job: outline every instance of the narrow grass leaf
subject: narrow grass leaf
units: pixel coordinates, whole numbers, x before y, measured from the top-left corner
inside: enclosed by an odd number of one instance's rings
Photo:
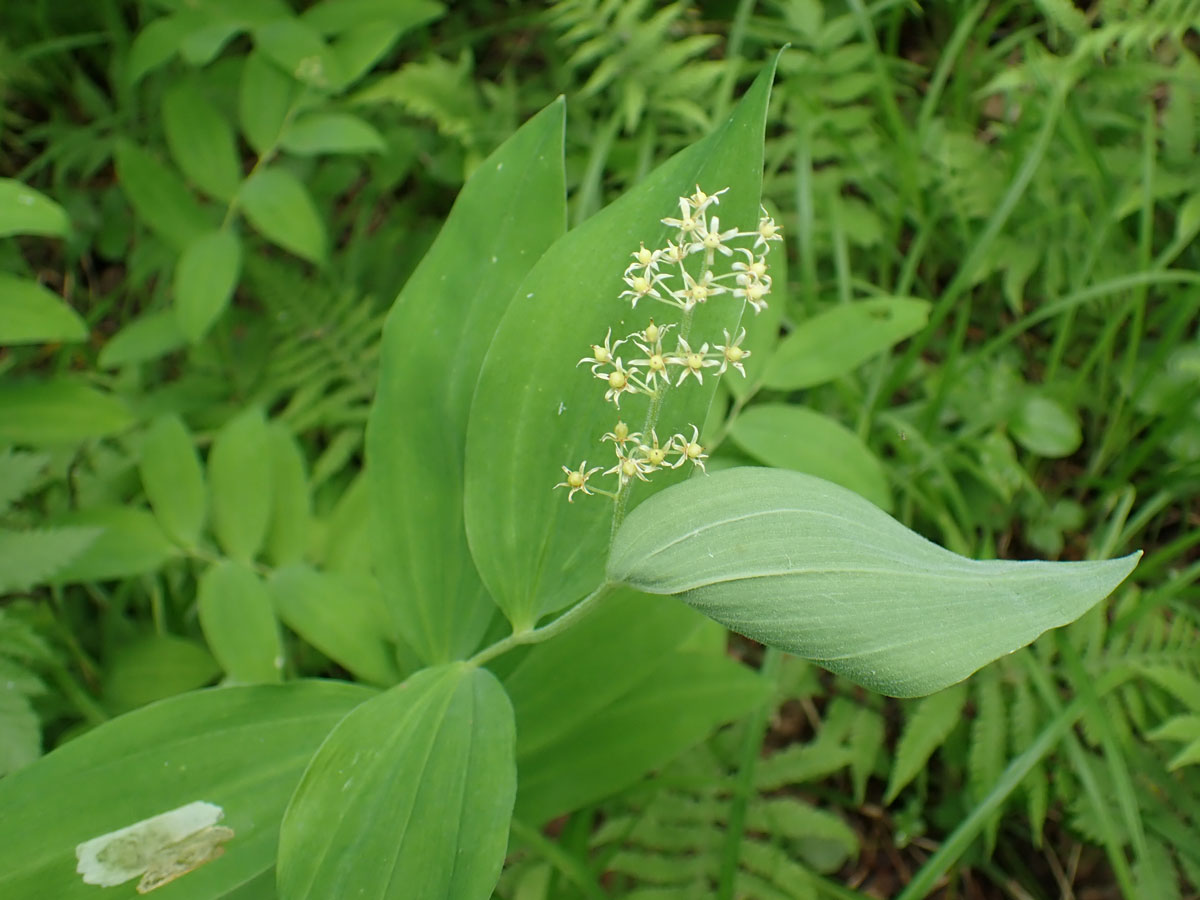
[[[609,581],[652,593],[673,594],[735,631],[817,662],[872,689],[898,697],[930,694],[962,679],[985,664],[1028,643],[1045,630],[1071,622],[1106,596],[1131,572],[1141,554],[1108,561],[1060,563],[968,560],[926,541],[853,492],[811,476],[780,470],[741,468],[695,478],[655,496],[631,513],[615,537],[608,566]]]
[[[502,687],[489,672],[457,663],[424,670],[361,706],[340,722],[312,759],[286,811],[280,834],[277,885],[281,900],[340,897],[401,898],[416,900],[488,900],[504,862],[516,783],[513,713]]]
[[[53,897],[57,900],[94,900],[98,896],[135,897],[132,881],[119,890],[104,891],[83,882],[76,870],[75,848],[79,843],[198,799],[223,808],[221,824],[235,831],[224,856],[186,875],[171,891],[190,900],[217,900],[274,865],[281,815],[308,759],[338,720],[373,693],[369,689],[343,683],[310,681],[284,685],[209,690],[172,698],[99,726],[0,782],[0,895],[15,900]]]

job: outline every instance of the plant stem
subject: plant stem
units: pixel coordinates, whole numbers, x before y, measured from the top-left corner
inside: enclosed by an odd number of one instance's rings
[[[467,661],[470,665],[479,666],[519,646],[543,642],[566,630],[582,619],[606,596],[614,589],[615,585],[606,582],[561,616],[541,628],[535,628],[518,631],[478,652]]]

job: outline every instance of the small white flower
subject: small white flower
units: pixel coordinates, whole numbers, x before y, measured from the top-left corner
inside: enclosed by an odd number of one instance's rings
[[[769,242],[782,240],[782,236],[778,227],[772,217],[768,216],[764,207],[762,210],[763,216],[760,220],[756,232],[757,236],[754,245],[756,249],[761,246],[765,250],[769,249]]]
[[[656,433],[652,430],[650,443],[639,443],[638,452],[647,472],[654,471],[666,465],[667,456],[673,449],[674,439],[667,442],[666,446],[660,446]]]
[[[746,256],[748,262],[735,261],[731,266],[732,271],[740,273],[737,281],[742,284],[744,279],[762,280],[766,278],[768,268],[764,254],[756,258],[748,248],[737,248],[738,251]]]
[[[612,440],[617,448],[623,448],[627,442],[639,443],[641,439],[641,433],[630,432],[628,425],[622,421],[618,421],[614,427],[613,431],[609,432],[602,436],[602,442]]]
[[[622,485],[636,478],[645,481],[650,481],[646,476],[648,469],[642,460],[635,456],[626,455],[619,445],[616,450],[618,463],[603,474],[618,474]]]
[[[698,351],[692,349],[686,340],[680,337],[675,355],[668,358],[667,363],[681,366],[682,372],[675,386],[682,385],[683,381],[690,375],[694,376],[699,383],[703,383],[702,368],[719,365],[717,360],[706,358],[710,347],[706,342]]]
[[[726,343],[722,345],[716,345],[714,349],[722,351],[722,357],[716,374],[723,374],[729,366],[735,367],[744,378],[746,374],[743,364],[743,360],[751,355],[750,351],[743,350],[740,345],[746,336],[746,329],[742,328],[736,338],[732,338],[728,329],[723,329]]]
[[[636,308],[637,301],[647,296],[662,299],[661,295],[656,289],[656,284],[670,276],[663,274],[656,274],[648,276],[644,274],[625,275],[624,280],[630,289],[623,292],[618,296],[622,298],[632,298],[632,307]]]
[[[684,197],[680,199],[680,218],[667,217],[660,220],[664,224],[679,229],[681,241],[690,239],[703,226],[703,221],[694,217],[688,198]]]
[[[719,217],[713,216],[710,226],[700,229],[697,233],[700,245],[708,253],[719,252],[725,256],[732,256],[733,249],[725,245],[725,241],[735,238],[739,235],[738,229],[734,228],[721,232],[719,228],[720,222]]]
[[[614,361],[612,370],[607,372],[593,370],[596,377],[604,381],[608,387],[604,399],[612,402],[619,408],[620,397],[624,393],[638,393],[638,386],[634,380],[636,373],[632,368],[626,369],[621,359],[619,358]]]
[[[677,468],[687,462],[691,462],[695,466],[706,472],[703,460],[708,458],[702,445],[698,442],[699,434],[697,426],[692,425],[693,435],[690,441],[681,434],[673,435],[672,443],[679,456],[675,463],[670,467]]]
[[[614,360],[614,353],[626,340],[618,340],[615,344],[611,344],[611,328],[609,328],[603,344],[596,344],[591,347],[593,356],[582,358],[577,365],[581,365],[585,363],[592,363],[592,370],[594,374],[598,366],[611,364]]]
[[[566,487],[570,490],[567,496],[568,502],[573,502],[573,497],[576,492],[581,492],[587,495],[593,495],[593,491],[588,488],[587,482],[593,473],[600,471],[603,467],[594,467],[590,470],[586,469],[586,460],[580,464],[578,470],[573,470],[566,466],[561,467],[566,476],[565,480],[555,485],[554,488]]]
[[[646,249],[644,242],[640,245],[640,249],[632,254],[635,261],[630,267],[639,266],[648,271],[653,271],[657,266],[658,262],[663,255],[664,251],[659,249],[653,250]]]
[[[739,282],[743,282],[739,288],[735,289],[732,293],[735,298],[744,299],[752,306],[757,314],[767,307],[765,297],[769,292],[770,288],[769,283],[739,275]]]

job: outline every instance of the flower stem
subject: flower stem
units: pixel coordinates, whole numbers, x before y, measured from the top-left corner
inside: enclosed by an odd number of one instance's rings
[[[467,661],[469,665],[479,666],[519,646],[543,642],[566,630],[584,618],[615,586],[606,581],[590,594],[565,613],[543,627],[518,631],[480,651]]]

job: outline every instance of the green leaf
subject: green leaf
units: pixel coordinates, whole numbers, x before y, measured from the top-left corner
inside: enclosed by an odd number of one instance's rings
[[[807,473],[841,485],[865,497],[887,512],[892,509],[892,497],[882,464],[861,438],[838,422],[813,410],[786,404],[760,404],[751,407],[734,420],[731,436],[742,449],[765,464]]]
[[[38,235],[54,237],[65,237],[69,229],[69,220],[65,211],[61,206],[41,193],[13,179],[0,178],[0,238],[16,235]]]
[[[49,454],[17,452],[10,448],[2,448],[0,452],[0,516],[7,512],[15,501],[34,489],[50,460]]]
[[[161,312],[148,313],[130,321],[105,345],[99,356],[99,365],[104,369],[156,359],[183,346],[186,342],[175,309]]]
[[[74,342],[86,339],[88,332],[85,322],[63,299],[34,281],[0,272],[0,345],[51,342]]]
[[[156,419],[147,430],[142,445],[139,469],[144,490],[158,520],[166,534],[187,548],[197,546],[206,518],[206,500],[204,474],[192,437],[183,421],[177,415],[167,414]]]
[[[101,535],[102,529],[95,527],[66,527],[17,531],[0,528],[0,594],[16,591],[24,591],[50,580],[88,548]]]
[[[230,681],[244,684],[280,682],[282,676],[283,654],[271,596],[264,584],[247,564],[230,561],[224,561],[208,568],[200,578],[197,596],[199,618],[208,645]]]
[[[104,678],[104,698],[107,706],[118,713],[124,712],[210,684],[220,675],[220,667],[205,647],[196,641],[168,634],[154,634],[123,644],[113,656]]]
[[[623,590],[607,598],[582,621],[548,641],[535,646],[503,681],[516,711],[518,756],[527,755],[564,739],[598,713],[610,707],[648,677],[668,655],[678,649],[706,620],[679,601]]]
[[[1077,415],[1055,399],[1038,393],[1033,393],[1026,397],[1017,409],[1016,416],[1010,424],[1010,430],[1015,440],[1028,450],[1041,456],[1049,458],[1062,458],[1073,454],[1082,444],[1082,433]]]
[[[850,372],[866,361],[921,330],[927,322],[930,306],[926,301],[901,297],[880,297],[836,306],[799,324],[794,332],[780,343],[763,376],[763,383],[770,388],[797,389],[827,382]]]
[[[340,81],[341,73],[336,59],[330,51],[319,32],[296,18],[287,17],[259,26],[254,32],[256,48],[285,72],[297,80],[319,90],[330,88]]]
[[[883,802],[890,804],[904,787],[911,782],[961,719],[961,714],[967,698],[967,687],[958,683],[919,701],[908,716],[896,750],[895,760]]]
[[[322,0],[304,11],[302,18],[305,24],[325,34],[336,34],[355,29],[366,23],[375,23],[374,27],[378,28],[380,22],[408,30],[442,16],[446,10],[442,4],[428,0]]]
[[[118,180],[139,218],[177,250],[181,250],[209,229],[209,216],[202,209],[177,175],[144,150],[123,137],[117,141],[114,155]]]
[[[378,587],[370,576],[360,575],[355,577],[318,572],[306,566],[292,565],[276,570],[270,578],[269,585],[279,617],[302,638],[361,680],[385,686],[395,684],[401,677],[392,647],[387,640],[387,611]]]
[[[190,29],[195,25],[196,19],[190,11],[155,19],[140,29],[134,38],[125,62],[125,81],[131,88],[148,73],[170,61],[177,53],[180,45]]]
[[[851,491],[807,475],[771,469],[739,468],[692,479],[652,498],[629,515],[615,537],[608,566],[609,580],[651,593],[674,594],[731,629],[810,660],[881,693],[906,697],[932,693],[963,679],[993,659],[1026,645],[1047,629],[1071,622],[1105,597],[1133,570],[1141,552],[1116,560],[1079,562],[978,561],[966,559],[924,540]]]
[[[277,889],[285,899],[349,897],[488,900],[504,861],[516,782],[513,713],[503,689],[490,672],[460,664],[423,670],[402,684],[357,708],[338,724],[311,761],[285,813],[280,835]]]
[[[399,25],[383,22],[362,21],[354,27],[344,31],[331,41],[331,51],[335,59],[340,76],[334,87],[336,91],[343,92],[355,84],[365,75],[387,54],[403,31]]]
[[[239,87],[238,112],[239,125],[249,144],[261,155],[275,146],[282,133],[298,87],[297,83],[259,52],[254,50],[246,58]]]
[[[109,394],[103,393],[74,378],[60,377],[44,381],[24,381],[9,379],[0,384],[0,444],[32,445],[36,446],[72,444],[121,432],[133,424],[134,420],[124,402]]]
[[[384,327],[379,384],[368,425],[366,446],[372,510],[375,567],[401,634],[426,663],[463,657],[475,648],[494,611],[473,565],[462,520],[464,453],[468,412],[482,361],[516,286],[534,262],[565,228],[565,193],[563,163],[563,104],[557,101],[528,122],[477,169],[463,189],[443,229],[394,304]]]
[[[292,434],[277,421],[268,425],[272,474],[272,506],[266,546],[268,559],[277,566],[300,561],[306,552],[311,522],[311,505],[304,453]]]
[[[213,527],[219,543],[233,559],[247,562],[252,560],[263,546],[271,511],[271,495],[272,481],[269,431],[260,410],[252,407],[226,423],[216,435],[208,459],[208,469]]]
[[[189,243],[182,253],[175,269],[174,286],[177,313],[182,333],[193,343],[198,342],[226,309],[238,282],[241,263],[241,245],[237,236],[229,229],[209,231]]]
[[[386,148],[386,143],[374,126],[357,116],[345,113],[314,113],[298,117],[288,128],[282,139],[282,148],[299,155],[314,155],[324,153],[354,153],[383,152]]]
[[[145,509],[129,506],[92,506],[60,517],[55,521],[56,525],[103,529],[97,538],[83,551],[55,574],[53,580],[64,583],[97,581],[130,577],[157,570],[176,554],[176,549],[163,533],[155,517]]]
[[[190,900],[217,900],[274,865],[280,816],[305,764],[336,722],[373,692],[357,686],[334,682],[303,682],[284,685],[209,690],[170,699],[109,722],[68,743],[0,783],[0,895],[13,900],[96,900],[97,896],[135,897],[131,883],[116,892],[85,884],[76,872],[75,848],[78,843],[199,799],[224,808],[222,824],[235,831],[227,852],[216,864],[203,866],[183,878],[171,891]]]
[[[0,777],[7,776],[33,762],[41,753],[41,727],[38,717],[26,697],[10,685],[0,684]]]
[[[542,614],[580,599],[600,583],[611,530],[612,505],[605,502],[565,502],[564,492],[551,490],[563,466],[589,460],[594,465],[613,452],[598,439],[614,425],[615,412],[603,398],[603,388],[578,362],[591,344],[602,342],[609,327],[617,338],[646,325],[652,314],[661,325],[677,318],[668,306],[631,312],[620,296],[629,256],[644,240],[649,247],[661,246],[670,230],[659,219],[679,213],[679,197],[691,194],[698,183],[708,191],[729,187],[720,204],[721,222],[754,228],[758,220],[765,111],[775,64],[767,67],[726,123],[710,137],[689,147],[647,176],[634,189],[557,241],[540,259],[518,289],[488,351],[471,408],[467,439],[466,524],[474,560],[490,593],[516,627],[528,626]],[[703,421],[717,384],[711,379],[671,397],[657,432],[665,436]],[[722,328],[737,328],[741,304],[713,302],[698,308],[692,335],[720,336]],[[645,412],[645,397],[629,398],[619,412],[637,431]],[[653,485],[638,485],[631,503],[683,476],[681,472],[658,471]]]
[[[290,172],[276,168],[265,168],[258,171],[245,181],[239,194],[242,210],[255,229],[267,239],[281,247],[311,262],[319,264],[324,262],[326,253],[326,238],[324,226],[307,190]]]
[[[610,796],[705,738],[720,725],[746,715],[769,696],[769,686],[751,670],[727,657],[691,652],[674,652],[663,657],[661,663],[623,694],[551,742],[518,755],[519,786],[516,814],[520,820],[540,824],[552,817]],[[569,707],[570,698],[560,693],[557,704]]]
[[[166,140],[172,156],[186,178],[203,192],[218,200],[226,202],[232,199],[241,180],[241,168],[236,149],[233,131],[228,121],[213,105],[194,80],[177,80],[165,91],[162,103],[162,114]]]

